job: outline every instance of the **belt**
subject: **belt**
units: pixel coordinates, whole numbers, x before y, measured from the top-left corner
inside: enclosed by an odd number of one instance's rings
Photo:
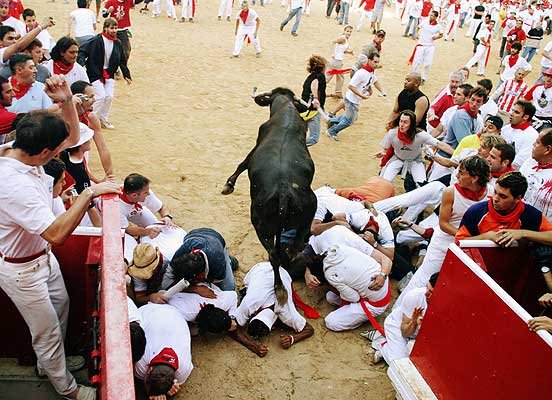
[[[38,258],[43,255],[47,254],[48,249],[46,248],[41,251],[35,254],[29,256],[23,257],[3,257],[5,256],[1,253],[0,252],[0,257],[2,257],[5,261],[9,263],[20,264],[26,263],[34,260]]]

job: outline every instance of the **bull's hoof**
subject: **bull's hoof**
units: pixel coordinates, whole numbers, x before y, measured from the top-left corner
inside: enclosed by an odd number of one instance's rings
[[[234,185],[231,184],[227,182],[224,186],[222,191],[221,192],[222,195],[227,195],[233,193],[234,189]]]

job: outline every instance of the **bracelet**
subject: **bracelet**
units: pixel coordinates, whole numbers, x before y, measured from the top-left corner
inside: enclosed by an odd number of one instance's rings
[[[95,194],[93,189],[90,187],[88,187],[84,190],[86,191],[93,197],[94,197],[94,193]]]
[[[290,345],[291,347],[294,343],[294,336],[293,335],[289,335],[291,340],[291,343]]]

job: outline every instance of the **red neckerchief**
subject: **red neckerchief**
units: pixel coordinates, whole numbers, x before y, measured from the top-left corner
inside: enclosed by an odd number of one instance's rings
[[[400,141],[401,140],[405,145],[409,145],[413,143],[413,139],[411,139],[404,133],[400,131],[400,129],[397,130],[397,135]]]
[[[129,199],[124,191],[122,191],[122,192],[119,196],[122,201],[128,204],[133,205],[136,210],[140,210],[143,208],[142,205],[137,202],[133,202]]]
[[[532,169],[536,171],[548,169],[552,169],[552,164],[538,164],[532,167]]]
[[[512,129],[517,129],[524,130],[531,126],[532,126],[530,122],[527,121],[516,125],[511,125]]]
[[[39,25],[38,24],[36,21],[33,26],[31,27],[33,28],[29,28],[26,24],[26,33],[28,33]]]
[[[380,51],[381,53],[382,48],[381,44],[377,44],[375,41],[375,39],[373,42],[375,46],[379,53]]]
[[[369,220],[362,230],[365,231],[369,228],[373,226],[376,232],[379,233],[379,225],[377,221],[376,221],[372,215],[371,217],[370,215]]]
[[[102,36],[107,39],[111,41],[114,41],[118,38],[116,37],[112,37],[108,35],[104,32],[102,32]]]
[[[12,86],[15,97],[18,99],[22,98],[29,90],[31,88],[32,84],[19,83],[15,78],[13,75],[10,79],[10,82]]]
[[[517,62],[519,58],[519,53],[515,55],[510,55],[508,61],[509,66],[510,68],[514,67],[514,66]]]
[[[498,213],[494,208],[492,202],[492,197],[489,197],[489,201],[488,208],[489,213],[493,219],[502,225],[507,224],[509,227],[518,222],[519,225],[519,219],[524,210],[525,206],[524,201],[519,201],[513,211],[508,214],[504,215]]]
[[[64,61],[60,60],[58,61],[54,61],[53,66],[53,72],[56,76],[57,75],[61,74],[66,75],[73,69],[74,65],[75,64],[66,64]]]
[[[476,112],[474,112],[470,109],[469,104],[467,101],[465,104],[458,108],[465,110],[472,118],[477,119],[478,115],[478,113]]]
[[[463,188],[457,183],[455,183],[455,187],[461,195],[467,199],[474,201],[480,201],[483,197],[487,191],[487,187],[486,186],[482,187],[480,191],[479,192],[475,192],[471,190]]]
[[[491,176],[494,178],[498,178],[503,175],[510,172],[514,172],[515,170],[516,169],[510,166],[503,171],[497,172],[491,172]],[[552,166],[551,167],[552,169]]]
[[[364,69],[369,72],[372,73],[374,73],[374,69],[367,64],[363,66],[363,70]]]
[[[433,25],[437,25],[437,21],[429,21],[429,24],[435,26]]]
[[[88,118],[89,112],[84,112],[83,114],[79,115],[79,121],[84,124],[88,126],[89,120]]]
[[[249,10],[249,9],[245,10],[242,10],[239,15],[240,18],[245,25],[248,16]]]

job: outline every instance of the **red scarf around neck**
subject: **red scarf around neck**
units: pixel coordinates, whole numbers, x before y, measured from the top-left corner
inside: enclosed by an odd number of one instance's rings
[[[511,166],[509,166],[503,171],[495,172],[491,172],[491,176],[494,178],[498,178],[503,175],[510,172],[514,172],[515,170],[516,169]]]
[[[362,68],[371,73],[374,73],[374,69],[367,64],[362,67]]]
[[[455,187],[460,194],[464,197],[470,200],[475,201],[481,201],[487,191],[487,187],[486,186],[482,187],[480,191],[479,192],[475,192],[471,190],[463,188],[457,183],[455,183]]]
[[[112,37],[108,35],[104,32],[102,32],[102,36],[107,39],[111,41],[114,41],[118,38],[116,37]]]
[[[433,25],[437,25],[437,21],[430,21],[429,24],[435,26]]]
[[[530,122],[526,121],[516,125],[511,125],[512,129],[517,129],[524,130],[531,126],[532,126]]]
[[[540,163],[536,165],[531,168],[536,171],[542,170],[551,169],[552,169],[552,164],[540,164]]]
[[[245,24],[248,16],[249,10],[249,9],[245,10],[242,10],[239,15],[240,19],[242,20],[243,24]]]
[[[511,228],[515,229],[520,227],[520,217],[526,207],[523,201],[519,201],[513,211],[505,215],[498,213],[494,208],[492,202],[492,197],[489,197],[489,202],[488,207],[489,213],[493,218],[497,222],[502,225],[508,225],[504,227],[499,227],[499,229]]]
[[[509,66],[510,68],[514,67],[514,66],[517,62],[519,58],[519,54],[515,54],[517,55],[510,55],[508,61]]]
[[[124,191],[122,191],[122,192],[119,196],[122,201],[128,204],[133,205],[136,210],[140,210],[143,208],[141,204],[137,202],[133,202],[129,199]]]
[[[474,112],[470,109],[469,104],[469,102],[464,103],[459,109],[462,109],[466,111],[472,118],[477,119],[478,115],[478,112]]]
[[[401,132],[399,128],[397,131],[397,135],[399,139],[400,140],[406,145],[412,144],[413,143],[413,139],[410,139],[406,134],[406,133]]]
[[[18,99],[22,98],[28,92],[32,85],[33,84],[27,84],[18,82],[13,75],[10,79],[10,82],[12,86],[15,97]]]
[[[66,64],[64,61],[60,60],[58,61],[54,61],[53,66],[53,70],[54,74],[58,75],[61,74],[66,75],[73,69],[74,65],[75,64]]]

